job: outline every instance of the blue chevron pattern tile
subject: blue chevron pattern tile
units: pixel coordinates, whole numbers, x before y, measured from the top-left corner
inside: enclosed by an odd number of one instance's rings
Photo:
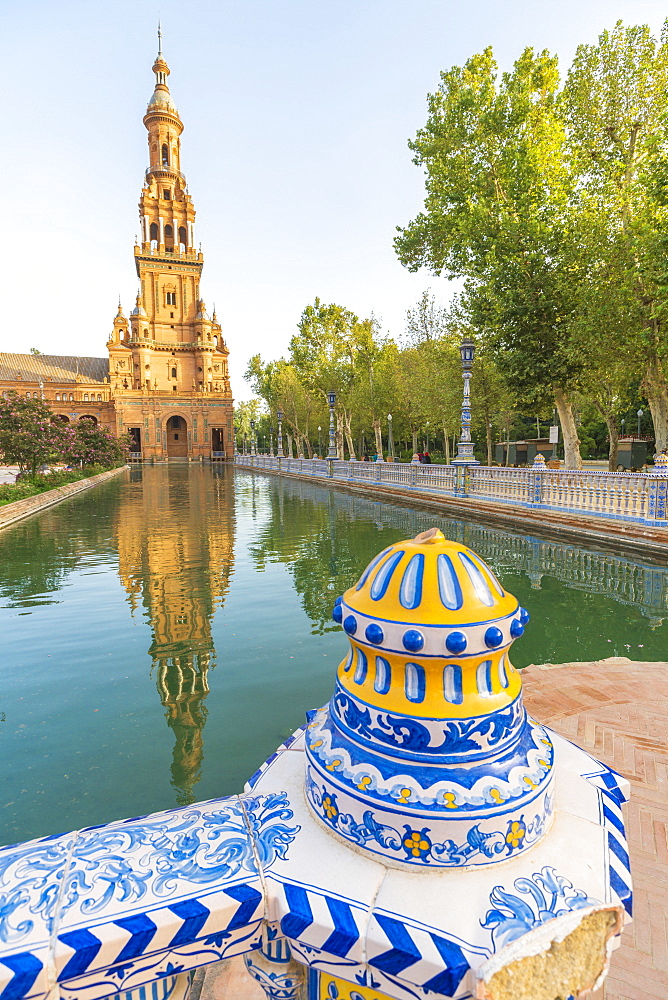
[[[366,908],[347,899],[293,883],[277,883],[276,887],[279,894],[278,906],[283,915],[280,921],[280,933],[291,941],[298,941],[303,946],[318,949],[332,958],[345,960],[349,962],[361,962],[363,958],[364,935],[367,916]]]
[[[18,951],[8,954],[3,945],[3,950],[0,954],[0,1000],[31,1000],[44,997],[48,991],[49,985],[47,972],[49,951],[46,945],[41,947],[23,951]]]
[[[438,993],[452,998],[468,994],[469,987],[468,976],[473,955],[484,951],[435,929],[410,923],[396,914],[375,910],[370,921],[367,937],[367,963],[374,972],[382,973],[428,993]]]

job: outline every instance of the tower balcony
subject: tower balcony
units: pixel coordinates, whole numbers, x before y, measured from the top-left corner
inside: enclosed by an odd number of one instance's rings
[[[135,246],[135,257],[154,257],[166,260],[173,260],[199,262],[203,261],[203,254],[192,247],[186,247],[183,251],[178,244],[176,247],[167,247],[160,244],[156,244],[154,240],[153,243],[146,242]]]
[[[157,178],[164,178],[162,177],[172,178],[177,177],[182,181],[185,186],[186,182],[185,174],[169,166],[161,165],[157,165],[152,167],[147,168],[145,172],[145,177],[153,176]]]

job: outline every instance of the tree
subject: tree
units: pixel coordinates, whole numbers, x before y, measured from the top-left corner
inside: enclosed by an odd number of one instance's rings
[[[41,400],[20,396],[13,391],[0,398],[0,450],[6,463],[19,465],[20,471],[34,475],[41,464],[51,461],[59,457],[63,446],[63,428],[60,421],[54,421],[49,407]]]
[[[608,359],[625,355],[633,368],[640,368],[654,424],[657,452],[668,446],[668,340],[666,332],[667,212],[668,199],[662,196],[663,152],[665,148],[668,111],[668,20],[657,43],[647,26],[624,27],[619,21],[612,31],[600,34],[597,45],[579,45],[567,78],[561,102],[571,156],[577,171],[577,198],[574,209],[586,223],[578,249],[585,262],[578,333],[586,348],[594,342],[605,349]]]
[[[92,420],[84,417],[75,424],[65,425],[62,431],[61,455],[70,462],[77,463],[83,466],[101,465],[106,466],[116,466],[126,462],[130,451],[130,435],[117,437],[105,428],[99,426]]]
[[[559,81],[556,57],[526,49],[511,71],[499,79],[491,48],[442,74],[439,90],[429,97],[429,119],[410,146],[415,154],[414,162],[427,170],[425,210],[399,234],[394,243],[401,262],[413,271],[424,265],[437,274],[464,277],[473,323],[493,334],[497,363],[507,382],[526,404],[543,405],[551,398],[557,406],[564,434],[567,466],[581,466],[571,398],[581,376],[581,365],[569,355],[566,319],[571,309],[572,263],[564,258],[562,237],[572,183],[565,148],[565,134],[557,103]]]

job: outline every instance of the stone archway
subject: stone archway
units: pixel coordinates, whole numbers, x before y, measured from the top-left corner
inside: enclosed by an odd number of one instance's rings
[[[167,419],[165,432],[167,445],[167,454],[168,458],[183,458],[188,456],[188,426],[184,417],[179,415],[173,415]]]

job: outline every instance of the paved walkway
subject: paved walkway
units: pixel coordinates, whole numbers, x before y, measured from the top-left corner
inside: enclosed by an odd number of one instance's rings
[[[621,947],[614,953],[605,988],[595,995],[597,1000],[668,1000],[668,663],[632,662],[620,657],[595,663],[532,666],[523,671],[525,703],[532,715],[625,775],[632,783],[631,799],[625,810],[634,888],[634,922],[623,935]]]
[[[625,810],[634,887],[634,921],[624,933],[621,946],[613,955],[610,973],[603,990],[592,996],[592,1000],[668,1000],[668,663],[638,662],[619,657],[596,662],[530,666],[523,673],[525,702],[532,716],[556,730],[629,778],[632,785],[631,799]],[[210,1000],[267,1000],[261,988],[245,971],[242,957],[198,970],[193,999]]]

